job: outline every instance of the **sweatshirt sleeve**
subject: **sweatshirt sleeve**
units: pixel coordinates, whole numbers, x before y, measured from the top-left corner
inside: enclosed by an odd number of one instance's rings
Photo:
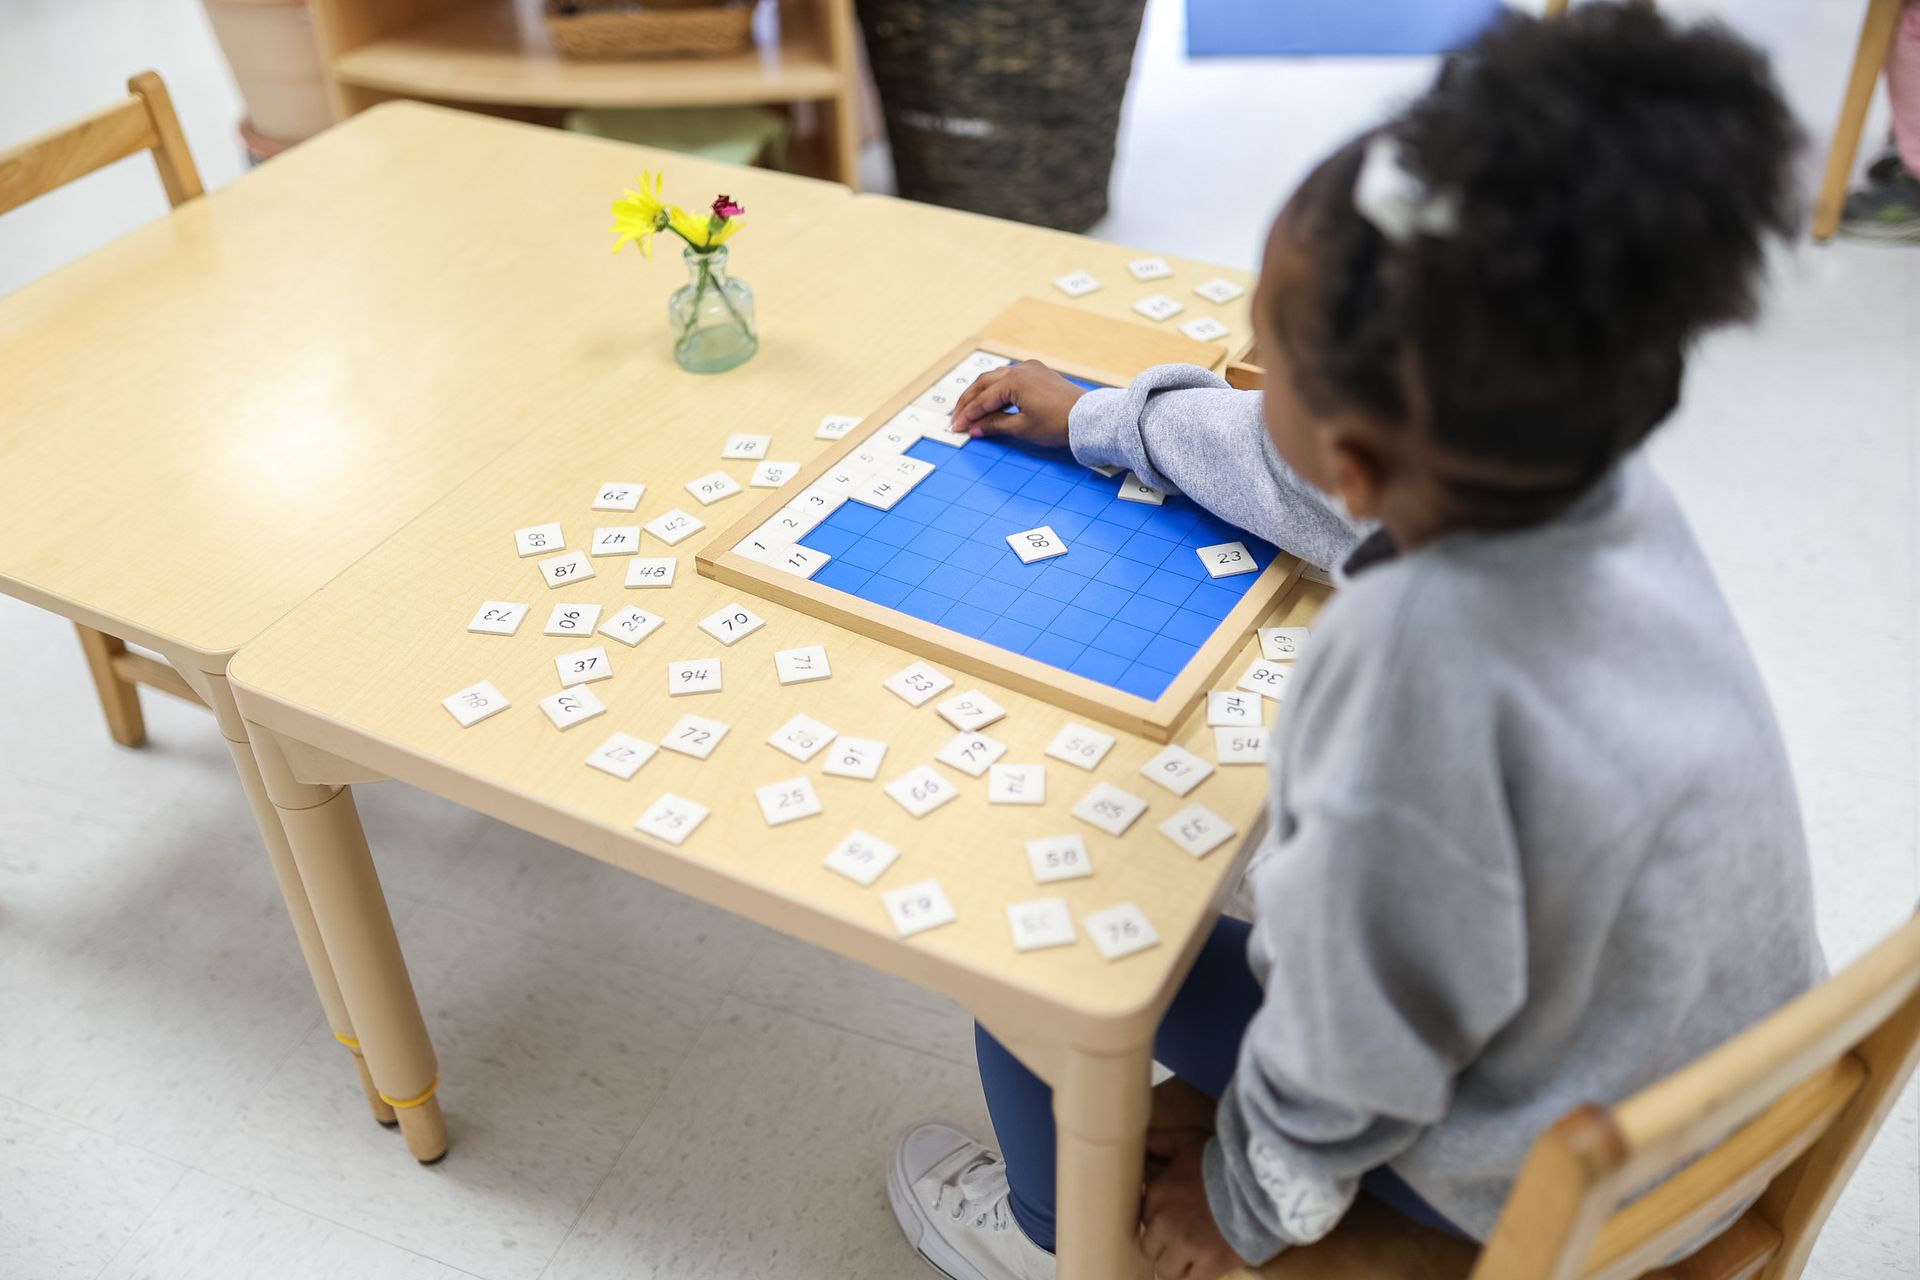
[[[1265,982],[1265,998],[1246,1035],[1205,1156],[1206,1189],[1216,1221],[1242,1258],[1263,1263],[1286,1246],[1319,1240],[1345,1212],[1363,1174],[1404,1152],[1447,1112],[1453,1079],[1520,1007],[1524,989],[1524,947],[1518,881],[1453,848],[1426,818],[1386,806],[1350,812],[1326,807],[1305,811],[1262,869],[1253,959]]]
[[[1358,540],[1358,530],[1329,497],[1306,483],[1281,458],[1263,425],[1260,393],[1234,390],[1215,374],[1191,365],[1164,365],[1146,371],[1125,388],[1095,390],[1078,399],[1069,417],[1069,440],[1075,458],[1086,466],[1123,466],[1156,490],[1183,494],[1206,509],[1322,569],[1334,567]]]

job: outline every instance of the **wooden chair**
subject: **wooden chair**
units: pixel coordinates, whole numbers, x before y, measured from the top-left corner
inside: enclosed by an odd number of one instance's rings
[[[1484,1248],[1420,1227],[1363,1197],[1326,1240],[1286,1252],[1254,1275],[1239,1272],[1235,1280],[1791,1280],[1801,1274],[1822,1225],[1920,1058],[1920,916],[1844,971],[1677,1073],[1613,1107],[1588,1106],[1568,1114],[1539,1137]],[[1211,1126],[1212,1102],[1184,1085],[1171,1081],[1155,1091],[1155,1125]],[[1754,1202],[1700,1248],[1678,1262],[1674,1257],[1756,1195]]]
[[[150,70],[128,80],[130,96],[56,131],[0,152],[0,215],[109,164],[142,151],[150,151],[171,206],[176,207],[203,194],[203,187],[162,79]],[[144,722],[136,687],[143,683],[198,704],[201,700],[170,666],[128,649],[122,640],[76,623],[82,647],[113,739],[124,746],[138,746],[146,740]]]

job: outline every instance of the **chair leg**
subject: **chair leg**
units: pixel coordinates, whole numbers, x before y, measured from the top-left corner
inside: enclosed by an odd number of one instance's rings
[[[121,678],[113,669],[113,658],[126,651],[126,644],[117,638],[80,624],[74,624],[113,740],[122,746],[139,747],[146,741],[146,731],[136,685]]]
[[[1825,173],[1815,207],[1812,228],[1813,239],[1824,242],[1833,236],[1842,216],[1848,184],[1875,89],[1885,64],[1899,17],[1902,0],[1871,0],[1864,22],[1853,67],[1828,155]]]

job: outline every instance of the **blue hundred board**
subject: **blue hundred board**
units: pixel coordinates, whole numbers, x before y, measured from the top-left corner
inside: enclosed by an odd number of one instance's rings
[[[1210,578],[1196,551],[1203,546],[1240,541],[1263,569],[1275,559],[1276,548],[1207,513],[1182,496],[1169,495],[1160,507],[1118,499],[1121,478],[1103,476],[1078,464],[1066,450],[1045,450],[999,438],[981,438],[959,449],[922,439],[905,452],[936,467],[888,512],[846,501],[798,542],[832,557],[812,581],[1143,698],[1158,699],[1261,575]],[[1024,565],[1006,542],[1008,534],[1050,526],[1070,549],[1065,555]]]

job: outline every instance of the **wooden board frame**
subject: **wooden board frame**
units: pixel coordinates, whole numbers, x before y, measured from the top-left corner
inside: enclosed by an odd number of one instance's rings
[[[1279,602],[1301,574],[1302,563],[1282,550],[1263,571],[1158,699],[1148,699],[757,562],[731,550],[808,486],[865,443],[930,386],[977,349],[1017,360],[1039,358],[1060,372],[1119,387],[1152,365],[1190,362],[1214,369],[1225,357],[1225,349],[1032,298],[1020,300],[940,358],[862,420],[862,424],[749,512],[708,540],[694,555],[697,572],[828,622],[892,644],[913,655],[944,664],[1155,742],[1167,742],[1241,649],[1260,619]]]

